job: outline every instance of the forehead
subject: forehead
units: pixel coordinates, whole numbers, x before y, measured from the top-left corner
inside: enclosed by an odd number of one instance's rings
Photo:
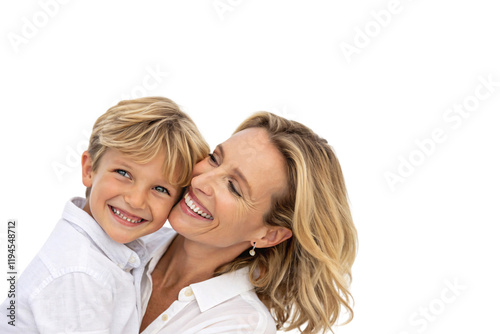
[[[146,162],[140,161],[135,157],[131,155],[123,153],[119,150],[114,148],[108,148],[104,153],[102,157],[102,162],[105,164],[115,164],[119,167],[124,167],[130,169],[130,171],[144,171],[145,174],[149,173],[152,176],[168,180],[168,173],[171,168],[174,168],[176,174],[179,172],[179,166],[172,166],[165,158],[165,153],[161,151]]]
[[[231,169],[239,169],[247,180],[252,190],[252,199],[255,200],[263,199],[282,192],[286,189],[286,175],[285,160],[283,156],[270,140],[267,131],[261,128],[249,128],[235,134],[226,141],[220,145],[224,151],[224,163]]]
[[[105,151],[103,154],[102,159],[106,159],[107,161],[118,162],[133,164],[136,166],[143,166],[147,164],[155,164],[160,165],[164,162],[165,158],[165,154],[162,150],[156,155],[146,160],[142,157],[140,157],[130,154],[124,153],[118,149],[109,147]]]

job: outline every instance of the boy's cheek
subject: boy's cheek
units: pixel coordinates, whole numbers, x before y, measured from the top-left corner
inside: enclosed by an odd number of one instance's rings
[[[166,221],[172,211],[172,210],[177,203],[178,203],[180,199],[180,195],[178,200],[174,201],[170,201],[164,209],[165,209],[165,213],[164,218],[165,216],[165,221]]]
[[[184,196],[182,196],[187,188],[188,187],[178,188],[176,195],[177,193],[176,199],[173,204],[172,207],[179,203],[180,201],[183,197]]]

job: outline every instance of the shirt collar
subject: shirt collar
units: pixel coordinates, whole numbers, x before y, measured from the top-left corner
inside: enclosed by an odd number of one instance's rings
[[[149,261],[148,268],[149,266],[149,272],[153,271],[157,264],[168,248],[177,234],[173,229],[164,227],[154,233],[147,235],[142,237],[137,240],[143,243],[149,255],[147,261]]]
[[[63,213],[63,219],[76,226],[79,231],[88,235],[89,239],[112,261],[124,270],[128,271],[141,265],[147,252],[143,243],[140,239],[125,245],[112,240],[94,219],[87,213],[83,209],[87,200],[76,196],[66,203]]]
[[[249,269],[247,267],[209,279],[202,282],[196,283],[190,285],[201,312],[203,312],[213,307],[239,295],[239,294],[255,289],[249,279]],[[138,239],[143,241],[150,255],[150,261],[148,265],[148,273],[151,274],[159,261],[170,245],[177,234],[173,229],[165,227],[154,233]],[[179,295],[182,295],[182,289]]]
[[[190,285],[196,299],[201,312],[203,312],[213,307],[239,295],[243,293],[254,289],[254,288],[249,279],[249,272],[248,268],[244,268],[215,277],[202,282],[196,283]]]

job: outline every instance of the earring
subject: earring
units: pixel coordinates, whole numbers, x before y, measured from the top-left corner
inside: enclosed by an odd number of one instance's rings
[[[254,245],[253,247],[249,252],[249,253],[251,256],[255,256],[256,241],[255,243],[254,241]]]

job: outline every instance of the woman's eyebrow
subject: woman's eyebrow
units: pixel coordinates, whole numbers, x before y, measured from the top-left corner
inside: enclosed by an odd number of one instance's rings
[[[239,179],[241,179],[248,189],[249,194],[251,197],[251,187],[248,181],[244,175],[238,167],[237,167],[233,169],[234,172]],[[219,150],[221,155],[222,159],[224,159],[224,150],[222,144],[220,144],[216,146],[216,150]]]

